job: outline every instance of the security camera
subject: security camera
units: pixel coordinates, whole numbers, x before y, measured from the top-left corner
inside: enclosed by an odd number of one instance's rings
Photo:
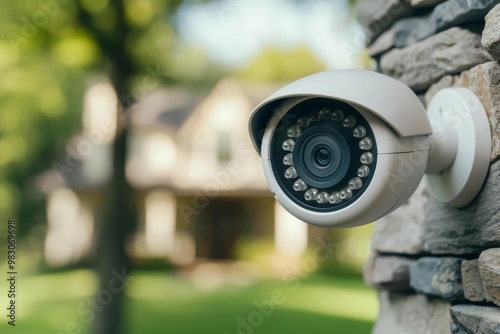
[[[426,110],[418,98],[409,87],[399,81],[375,72],[359,70],[337,70],[318,73],[298,80],[277,91],[258,105],[251,115],[249,125],[252,141],[262,160],[265,177],[274,196],[285,209],[302,221],[322,227],[354,227],[372,222],[395,210],[410,198],[426,174],[428,192],[437,200],[454,207],[461,207],[470,203],[481,189],[489,167],[491,147],[491,136],[487,115],[480,101],[473,92],[464,88],[446,88],[437,93]]]

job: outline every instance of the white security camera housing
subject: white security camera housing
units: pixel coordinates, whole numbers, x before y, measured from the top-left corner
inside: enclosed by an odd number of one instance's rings
[[[373,222],[398,208],[410,198],[427,172],[427,189],[435,199],[454,207],[462,207],[471,202],[480,190],[488,171],[491,148],[491,135],[486,113],[478,98],[470,91],[464,88],[442,89],[432,100],[427,111],[413,91],[401,82],[375,72],[359,70],[338,70],[318,73],[296,81],[277,91],[256,107],[250,119],[250,133],[255,147],[261,156],[266,179],[273,194],[284,208],[298,218],[310,224],[326,227],[353,227]]]

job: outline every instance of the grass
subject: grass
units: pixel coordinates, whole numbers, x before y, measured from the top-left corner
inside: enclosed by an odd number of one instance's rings
[[[332,333],[369,334],[378,310],[375,293],[364,286],[360,278],[342,278],[318,276],[288,284],[280,281],[261,281],[247,287],[227,286],[210,291],[201,291],[190,283],[177,277],[163,273],[138,272],[133,274],[133,279],[127,289],[127,302],[125,307],[127,334],[173,333],[178,334],[219,334]],[[92,272],[80,270],[70,272],[39,275],[19,279],[18,316],[16,328],[8,328],[17,334],[76,334],[89,332],[88,315],[81,313],[83,303],[94,294],[98,282]],[[1,321],[0,330],[2,334],[7,327],[6,321]],[[1,295],[1,305],[6,305],[7,300]],[[255,304],[266,305],[263,312]],[[276,304],[269,302],[274,297]]]

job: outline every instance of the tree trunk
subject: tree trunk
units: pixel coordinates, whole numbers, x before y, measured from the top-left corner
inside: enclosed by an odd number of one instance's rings
[[[95,319],[92,328],[92,334],[123,334],[123,303],[125,288],[128,283],[125,276],[128,272],[128,264],[125,245],[126,238],[135,214],[130,198],[130,188],[125,177],[125,164],[127,136],[127,132],[124,128],[118,135],[113,146],[113,174],[111,182],[105,194],[105,212],[97,230],[98,241],[96,254],[97,258],[97,271],[99,278],[99,289],[96,295]]]
[[[124,334],[123,308],[125,295],[125,289],[128,284],[126,276],[129,270],[128,259],[126,252],[126,240],[131,228],[135,224],[136,214],[135,204],[132,198],[132,190],[126,179],[126,158],[129,123],[128,110],[132,102],[130,93],[127,85],[134,71],[133,61],[125,45],[125,40],[130,30],[126,22],[124,4],[122,0],[111,0],[110,3],[114,8],[117,15],[117,22],[111,34],[106,34],[94,29],[94,36],[98,41],[109,66],[110,78],[118,98],[117,129],[112,151],[113,171],[111,180],[104,193],[104,201],[102,205],[103,213],[98,221],[97,231],[96,270],[99,277],[99,289],[96,295],[96,309],[94,321],[92,325],[92,334]],[[91,20],[87,22],[92,26]]]
[[[109,68],[110,77],[118,98],[117,132],[113,147],[113,173],[112,178],[104,193],[104,200],[102,204],[103,214],[98,216],[96,220],[96,270],[99,277],[99,289],[97,293],[94,307],[95,315],[91,329],[93,334],[124,334],[123,313],[123,304],[125,289],[128,281],[125,276],[128,271],[128,260],[126,252],[126,244],[127,235],[131,232],[136,220],[136,209],[132,190],[126,179],[125,169],[129,123],[128,111],[133,101],[131,91],[128,86],[130,79],[135,72],[135,65],[132,55],[128,52],[125,42],[131,30],[127,23],[125,15],[125,5],[123,0],[110,0],[109,4],[116,14],[116,23],[111,31],[103,31],[94,26],[95,21],[91,14],[77,1],[79,19],[98,43]],[[165,13],[173,13],[182,1],[178,0],[170,0],[165,3]]]

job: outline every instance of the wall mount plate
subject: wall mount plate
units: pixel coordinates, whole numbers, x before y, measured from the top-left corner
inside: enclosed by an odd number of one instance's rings
[[[489,170],[491,150],[491,133],[487,114],[479,98],[471,90],[464,88],[445,88],[437,93],[431,101],[427,109],[429,119],[436,119],[446,124],[456,131],[457,137],[457,152],[451,167],[438,174],[425,174],[428,191],[432,197],[438,201],[453,207],[462,207],[468,204],[474,199],[481,189]],[[432,160],[432,151],[430,156]]]

